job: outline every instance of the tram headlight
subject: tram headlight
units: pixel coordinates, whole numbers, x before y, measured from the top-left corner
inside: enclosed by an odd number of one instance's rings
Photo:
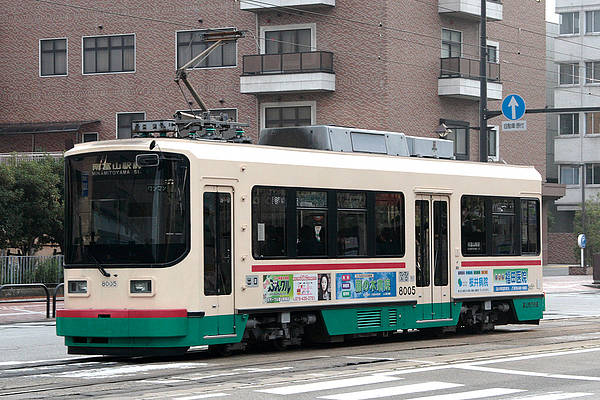
[[[151,293],[152,291],[152,284],[151,280],[131,280],[130,283],[130,293],[134,294],[147,293]]]
[[[87,281],[68,281],[68,291],[69,293],[78,294],[86,294],[87,292]]]

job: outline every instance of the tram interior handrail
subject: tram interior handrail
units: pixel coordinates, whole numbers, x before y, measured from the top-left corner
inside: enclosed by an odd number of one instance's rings
[[[33,287],[41,288],[45,291],[46,297],[46,318],[49,319],[50,317],[50,294],[47,286],[43,284],[39,283],[34,283],[30,284],[10,284],[0,285],[0,293],[3,289],[12,288],[35,288]]]

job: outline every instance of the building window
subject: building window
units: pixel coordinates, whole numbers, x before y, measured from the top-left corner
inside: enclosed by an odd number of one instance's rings
[[[134,34],[129,35],[106,36],[90,37],[83,37],[83,74],[101,73],[133,72],[135,68],[135,43]]]
[[[579,34],[579,12],[568,12],[564,13],[559,13],[560,23],[560,35],[573,34]]]
[[[497,126],[492,127],[488,127],[488,158],[498,162],[499,159],[499,130]]]
[[[586,164],[586,178],[585,183],[588,184],[600,184],[600,164]]]
[[[559,85],[579,84],[579,63],[559,63]]]
[[[82,143],[92,142],[93,141],[97,141],[98,139],[98,133],[94,132],[90,133],[88,133],[87,132],[82,134]]]
[[[461,57],[462,37],[462,32],[446,29],[442,29],[442,39],[441,58],[457,57]]]
[[[311,29],[295,29],[293,30],[282,30],[266,31],[264,35],[265,37],[265,54],[271,54],[294,53],[311,51]]]
[[[579,135],[579,114],[575,113],[573,114],[559,114],[559,135]]]
[[[498,61],[498,51],[496,46],[493,46],[487,45],[487,62],[492,63],[497,63]]]
[[[592,62],[587,62],[585,63],[586,67],[585,72],[586,70],[586,84],[595,84],[600,83],[600,61],[596,61]]]
[[[592,112],[588,113],[585,113],[586,123],[586,134],[600,134],[600,112]]]
[[[134,121],[145,120],[145,112],[139,112],[137,113],[117,113],[117,139],[127,139],[132,137],[131,133],[132,131],[132,122]]]
[[[289,107],[269,107],[265,108],[265,127],[268,128],[277,127],[302,126],[311,125],[312,121],[311,115],[312,113],[311,106],[293,106]]]
[[[62,76],[67,75],[67,39],[44,39],[40,41],[40,76]]]
[[[203,34],[212,30],[198,30],[196,31],[189,31],[177,32],[177,68],[181,67],[212,45],[215,42],[208,42],[203,40]],[[194,64],[191,68],[202,68],[229,67],[237,65],[237,49],[235,40],[221,42],[223,43],[212,51],[208,56]]]
[[[454,154],[457,160],[469,160],[469,128],[468,124],[454,124],[448,121],[441,120],[443,124],[444,122],[448,127],[450,132],[445,139],[452,140],[454,143]]]
[[[600,32],[600,10],[596,10],[592,11],[586,11],[586,33],[596,33]]]
[[[579,185],[579,166],[560,165],[560,181],[559,183],[567,185]]]

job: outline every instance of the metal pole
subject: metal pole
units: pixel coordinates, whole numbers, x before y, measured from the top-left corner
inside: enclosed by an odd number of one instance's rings
[[[581,166],[581,196],[582,218],[582,232],[585,236],[586,232],[586,218],[585,195],[585,184],[586,176],[585,163],[582,163]],[[585,254],[585,249],[582,249],[582,256],[586,255]],[[582,257],[582,267],[586,266],[583,261],[584,257]]]
[[[480,146],[480,162],[488,162],[488,148],[487,125],[487,60],[486,21],[487,17],[486,8],[486,0],[481,0],[480,39],[480,66],[479,70],[480,80],[480,110],[479,108],[480,119],[479,123],[480,129],[480,138],[479,142]]]

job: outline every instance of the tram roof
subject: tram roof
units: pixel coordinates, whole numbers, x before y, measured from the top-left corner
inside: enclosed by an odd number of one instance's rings
[[[149,150],[149,145],[154,140],[158,145],[151,152],[179,152],[208,160],[296,166],[306,166],[345,169],[385,171],[394,171],[408,173],[507,179],[515,179],[541,182],[541,175],[534,167],[518,165],[412,157],[405,157],[365,153],[349,153],[308,149],[232,143],[210,140],[198,140],[194,141],[176,138],[136,138],[91,142],[79,144],[67,152],[65,156],[98,151],[132,151]]]

